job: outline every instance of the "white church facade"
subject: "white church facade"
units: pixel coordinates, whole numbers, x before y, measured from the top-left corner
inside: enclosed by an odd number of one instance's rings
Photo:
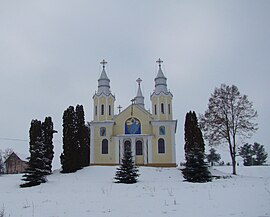
[[[120,165],[125,149],[129,148],[132,152],[133,160],[136,165],[172,167],[176,166],[175,140],[175,136],[177,125],[177,121],[173,119],[173,113],[172,104],[173,96],[167,87],[167,79],[164,75],[161,65],[162,61],[159,59],[157,62],[159,66],[156,78],[154,80],[155,84],[155,88],[150,97],[152,106],[152,113],[145,109],[144,100],[140,84],[142,80],[137,78],[138,86],[137,94],[130,105],[121,111],[119,110],[119,114],[115,114],[115,96],[111,93],[110,86],[110,80],[107,75],[105,69],[105,60],[102,61],[103,67],[98,83],[98,89],[93,97],[93,119],[90,123],[90,165]]]

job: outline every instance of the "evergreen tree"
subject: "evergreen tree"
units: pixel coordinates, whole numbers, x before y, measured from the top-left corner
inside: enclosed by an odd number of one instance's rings
[[[218,163],[220,159],[221,159],[220,154],[217,154],[215,149],[213,148],[212,148],[208,151],[210,151],[210,154],[207,155],[207,159],[208,161],[211,165],[212,167],[216,161]]]
[[[253,146],[253,150],[255,155],[254,164],[255,165],[262,165],[266,162],[268,154],[266,153],[263,145],[259,145],[261,144],[255,142]]]
[[[239,154],[243,159],[244,163],[244,166],[259,165],[261,165],[265,163],[267,159],[268,154],[265,152],[264,147],[265,146],[261,145],[260,144],[255,142],[253,145],[249,144],[248,143],[239,148]]]
[[[42,183],[46,182],[46,176],[49,172],[49,171],[46,165],[45,152],[45,147],[43,142],[41,122],[37,120],[32,120],[31,125],[29,132],[30,136],[30,143],[29,141],[30,149],[29,147],[30,155],[28,164],[28,168],[26,170],[22,180],[26,182],[25,183],[20,185],[22,187],[29,187],[41,184]]]
[[[117,169],[114,179],[118,181],[115,182],[120,183],[131,184],[137,182],[137,177],[139,176],[138,172],[138,168],[134,165],[134,163],[132,159],[132,153],[130,148],[127,148],[124,153],[123,159],[122,159],[120,167],[118,168]]]
[[[76,131],[77,135],[76,136],[78,140],[78,148],[77,155],[79,160],[78,161],[80,167],[82,167],[89,166],[90,162],[90,136],[88,127],[85,124],[85,119],[84,110],[82,105],[77,105],[76,108],[76,126],[77,130]]]
[[[186,114],[185,127],[185,153],[186,165],[184,169],[182,169],[182,172],[185,179],[186,180],[190,182],[204,182],[211,181],[211,175],[205,162],[204,161],[204,156],[205,146],[200,128],[198,127],[198,123],[197,118],[195,112],[190,112]]]
[[[78,149],[79,149],[78,145],[76,121],[76,116],[73,105],[72,107],[71,105],[67,110],[64,111],[63,118],[63,152],[60,157],[62,166],[62,173],[68,173],[77,171],[80,167],[77,165],[79,165],[77,161],[80,160],[76,157],[78,157]]]
[[[83,107],[82,105],[77,105],[75,111],[73,106],[71,106],[64,112],[63,117],[63,152],[61,155],[62,172],[65,173],[74,172],[81,168],[85,166],[89,166],[90,162],[90,135],[89,128],[85,124],[85,119]]]
[[[251,144],[246,143],[246,144],[239,148],[239,155],[243,158],[243,162],[244,166],[249,166],[253,165],[254,157],[253,159],[254,152]]]
[[[53,134],[58,132],[53,129],[53,125],[52,118],[50,117],[46,117],[44,122],[42,123],[42,127],[43,139],[45,147],[45,153],[46,165],[48,172],[49,170],[49,175],[52,171],[52,162],[54,155],[53,147],[54,149],[53,142]]]

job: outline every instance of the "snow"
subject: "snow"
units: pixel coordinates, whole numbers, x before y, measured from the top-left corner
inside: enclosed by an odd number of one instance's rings
[[[83,169],[72,174],[62,174],[55,170],[53,175],[48,176],[48,182],[39,186],[21,189],[19,187],[21,175],[2,175],[0,178],[0,210],[3,205],[5,212],[5,216],[16,217],[73,217],[78,216],[83,217],[90,216],[99,217],[103,216],[120,217],[133,217],[144,216],[151,217],[164,216],[172,217],[176,216],[193,217],[199,216],[204,217],[232,216],[237,217],[270,217],[270,168],[266,166],[262,167],[236,167],[239,175],[235,176],[230,175],[231,167],[217,167],[212,171],[217,175],[221,175],[227,177],[226,179],[218,179],[208,183],[193,183],[183,182],[183,178],[181,172],[175,168],[162,168],[140,167],[139,171],[141,175],[138,183],[129,185],[113,183],[113,178],[117,167],[104,167],[92,166]]]

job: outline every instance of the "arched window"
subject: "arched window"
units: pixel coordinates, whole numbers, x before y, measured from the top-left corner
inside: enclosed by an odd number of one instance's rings
[[[104,115],[104,105],[102,103],[101,108],[101,115]]]
[[[154,114],[157,115],[157,107],[155,103],[154,108]]]
[[[108,154],[108,140],[107,139],[103,139],[102,142],[102,154]]]
[[[165,113],[164,109],[164,105],[165,104],[161,103],[161,113],[164,114]]]
[[[165,142],[163,138],[160,138],[158,141],[158,153],[165,153]]]
[[[136,143],[136,155],[142,155],[143,154],[142,147],[142,141],[138,140]]]
[[[97,117],[97,106],[95,106],[95,114]]]
[[[100,136],[106,136],[106,128],[105,127],[101,127],[100,130]]]
[[[170,116],[171,112],[171,107],[169,103],[168,105],[168,113]]]
[[[165,126],[160,126],[159,129],[159,135],[165,135],[166,131],[165,133]]]

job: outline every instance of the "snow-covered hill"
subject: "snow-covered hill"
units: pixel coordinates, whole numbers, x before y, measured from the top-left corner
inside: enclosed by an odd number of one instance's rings
[[[140,167],[140,173],[139,182],[133,185],[119,184],[112,183],[116,168],[114,167],[96,167],[92,166],[79,171],[73,174],[61,174],[57,171],[52,175],[48,177],[48,182],[39,186],[25,189],[19,188],[21,175],[4,175],[0,177],[0,211],[2,206],[7,217],[82,217],[90,216],[95,217],[103,216],[120,217],[136,217],[140,216],[155,217],[159,216],[208,217],[228,216],[245,217],[270,217],[270,167],[237,167],[239,176],[232,176],[231,178],[215,180],[211,183],[195,184],[184,182],[180,170],[173,168],[160,168]],[[227,174],[232,169],[229,167],[217,167],[215,173],[221,174],[222,173]]]

